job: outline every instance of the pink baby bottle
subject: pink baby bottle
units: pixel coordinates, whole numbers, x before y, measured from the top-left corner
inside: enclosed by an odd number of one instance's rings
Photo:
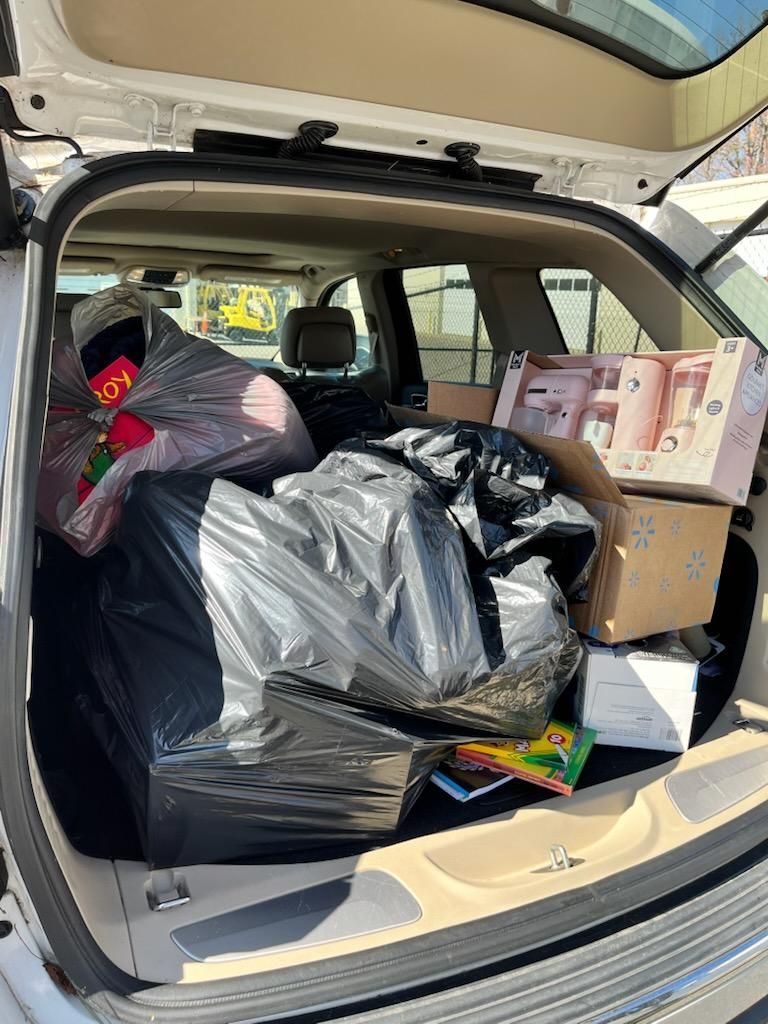
[[[658,446],[658,450],[667,453],[686,451],[692,443],[700,410],[702,406],[713,360],[711,353],[680,359],[672,369],[667,425],[662,434]]]
[[[595,447],[606,448],[610,446],[618,407],[618,392],[623,356],[619,355],[604,355],[595,357],[592,361],[592,372],[589,392],[587,398],[586,407],[579,424],[579,437],[592,443]]]

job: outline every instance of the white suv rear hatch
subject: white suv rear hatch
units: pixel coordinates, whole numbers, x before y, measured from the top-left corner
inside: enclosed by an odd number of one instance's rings
[[[12,35],[3,83],[21,123],[42,133],[148,141],[150,148],[190,147],[196,129],[289,137],[307,120],[322,119],[339,125],[334,146],[443,159],[446,144],[465,141],[479,145],[479,164],[535,174],[537,191],[633,203],[651,197],[768,103],[768,47],[764,46],[762,0],[744,0],[739,20],[701,0],[610,0],[598,12],[578,0],[361,0],[216,0],[4,0],[7,35]]]

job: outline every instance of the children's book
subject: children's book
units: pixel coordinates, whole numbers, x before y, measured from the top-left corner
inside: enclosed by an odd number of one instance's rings
[[[513,779],[511,775],[468,760],[464,760],[454,756],[447,756],[432,773],[431,781],[459,802],[465,802],[487,793]]]

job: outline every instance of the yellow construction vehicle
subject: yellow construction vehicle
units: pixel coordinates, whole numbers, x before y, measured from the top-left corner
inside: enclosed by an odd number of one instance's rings
[[[237,298],[234,304],[221,304],[217,312],[220,318],[219,328],[230,340],[235,342],[247,339],[267,339],[278,327],[278,317],[274,299],[269,289],[261,286],[249,285],[241,285],[238,290]]]

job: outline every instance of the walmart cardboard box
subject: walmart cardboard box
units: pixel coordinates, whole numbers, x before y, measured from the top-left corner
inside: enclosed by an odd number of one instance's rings
[[[429,381],[427,412],[447,417],[490,424],[499,398],[499,389],[489,386]]]
[[[602,525],[600,553],[588,585],[588,600],[568,605],[575,628],[588,636],[611,644],[711,621],[730,522],[730,506],[693,503],[622,494],[590,443],[516,432],[525,444],[545,454],[551,462],[550,483],[573,494]]]
[[[657,444],[669,418],[673,367],[682,359],[705,354],[700,351],[633,353],[633,359],[661,362],[667,371],[659,418],[651,447],[645,450],[597,449],[609,472],[625,492],[700,499],[741,505],[746,503],[756,456],[768,410],[768,367],[765,356],[752,341],[744,338],[720,339],[711,354],[713,361],[691,445],[684,451],[659,452]],[[545,370],[554,370],[576,375],[590,375],[593,355],[544,356],[529,352],[512,352],[510,356],[492,421],[495,426],[509,427],[532,378]]]
[[[696,700],[698,662],[678,639],[667,636],[655,636],[635,644],[608,646],[592,641],[584,641],[584,654],[577,674],[576,717],[581,724],[597,731],[597,743],[678,752],[688,750]]]

